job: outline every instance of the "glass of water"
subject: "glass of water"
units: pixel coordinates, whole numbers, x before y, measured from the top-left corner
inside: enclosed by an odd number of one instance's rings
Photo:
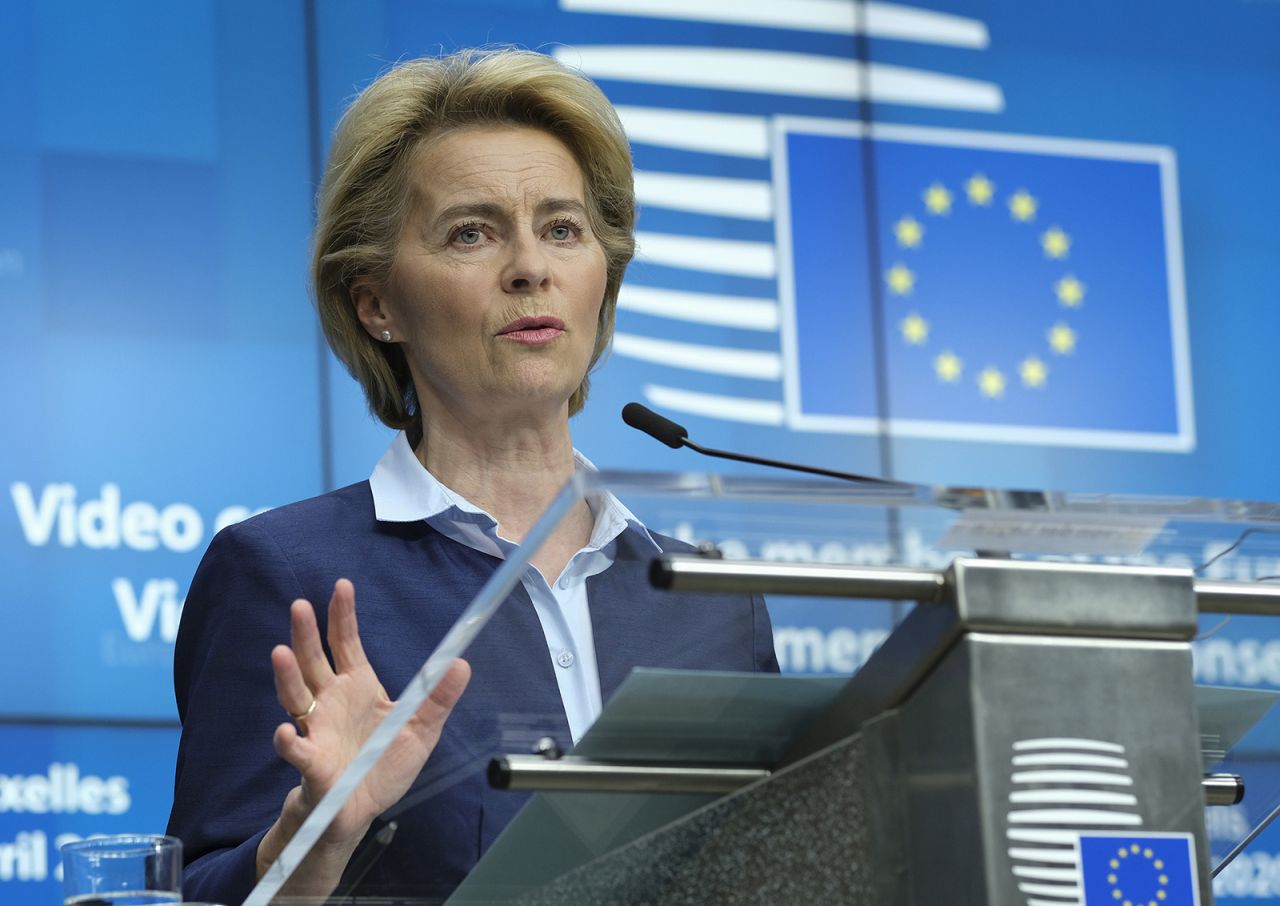
[[[61,850],[63,858],[65,906],[150,906],[181,903],[182,843],[175,837],[156,835],[125,835],[121,834],[89,838],[64,845]]]

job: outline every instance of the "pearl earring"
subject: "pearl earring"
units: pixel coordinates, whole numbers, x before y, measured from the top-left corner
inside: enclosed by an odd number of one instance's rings
[[[392,338],[392,333],[388,330],[383,330],[380,335],[382,342],[391,342]]]

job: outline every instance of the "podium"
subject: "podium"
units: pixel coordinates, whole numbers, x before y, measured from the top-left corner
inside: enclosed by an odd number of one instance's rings
[[[633,675],[576,749],[560,758],[515,751],[496,760],[489,773],[495,784],[539,791],[496,842],[450,902],[1006,904],[1213,903],[1214,856],[1206,827],[1206,803],[1232,804],[1241,793],[1238,777],[1206,777],[1272,704],[1271,693],[1196,688],[1191,647],[1203,614],[1280,614],[1280,586],[1209,577],[1225,568],[1195,570],[1199,559],[1280,518],[1275,506],[1235,502],[915,488],[852,488],[828,483],[685,476],[584,476],[569,496],[589,494],[605,482],[657,530],[685,512],[710,528],[701,554],[664,555],[650,569],[654,586],[687,591],[749,591],[778,596],[851,599],[831,606],[857,608],[859,599],[902,603],[897,626],[852,677]],[[880,562],[777,562],[739,556],[780,526],[802,526],[814,551],[871,551]],[[1280,799],[1280,786],[1248,790],[1263,810]]]

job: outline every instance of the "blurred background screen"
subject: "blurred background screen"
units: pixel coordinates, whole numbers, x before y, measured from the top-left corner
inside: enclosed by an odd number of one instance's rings
[[[167,821],[177,729],[171,677],[173,643],[189,578],[214,532],[255,512],[364,479],[393,435],[369,416],[358,387],[326,350],[309,300],[306,269],[315,190],[334,123],[356,91],[399,59],[506,43],[551,53],[595,79],[618,107],[634,146],[640,247],[620,299],[615,341],[573,430],[578,448],[606,470],[752,470],[666,449],[621,424],[620,406],[636,399],[680,421],[701,444],[925,483],[1280,500],[1274,457],[1280,190],[1280,3],[1266,0],[1021,3],[1014,0],[930,0],[908,4],[827,0],[372,0],[0,1],[0,355],[5,503],[0,521],[0,901],[18,906],[56,901],[58,844],[94,832],[159,831]],[[849,674],[893,627],[893,608],[790,600],[772,605],[779,656],[787,673]],[[1280,690],[1280,624],[1239,618],[1197,646],[1198,681]],[[1280,898],[1280,832],[1266,835],[1218,883],[1220,902],[1246,904]],[[776,536],[742,540],[741,555],[818,559],[830,543],[780,521]],[[707,530],[697,509],[652,511],[635,508],[660,531],[695,539]],[[1243,547],[1219,575],[1245,579],[1280,573],[1280,565]],[[1249,753],[1260,772],[1280,773],[1280,739],[1260,739]],[[1242,806],[1215,812],[1224,839],[1259,817]],[[836,559],[873,556],[849,546]],[[914,557],[908,525],[901,553]]]

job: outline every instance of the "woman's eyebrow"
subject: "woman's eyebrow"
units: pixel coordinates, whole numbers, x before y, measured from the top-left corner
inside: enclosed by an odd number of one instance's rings
[[[509,217],[503,206],[490,202],[462,202],[448,206],[438,213],[433,220],[433,225],[441,225],[461,219],[476,218],[498,221],[506,221]],[[542,199],[535,207],[535,216],[544,216],[553,212],[567,212],[583,217],[587,216],[586,206],[579,200],[571,197]]]
[[[535,208],[535,214],[543,216],[551,212],[563,212],[572,213],[586,218],[587,213],[585,205],[580,201],[574,198],[549,198],[541,201]]]
[[[489,220],[506,220],[506,215],[501,206],[493,203],[485,202],[462,202],[448,207],[439,212],[433,220],[434,224],[438,225],[464,218],[481,218]]]

